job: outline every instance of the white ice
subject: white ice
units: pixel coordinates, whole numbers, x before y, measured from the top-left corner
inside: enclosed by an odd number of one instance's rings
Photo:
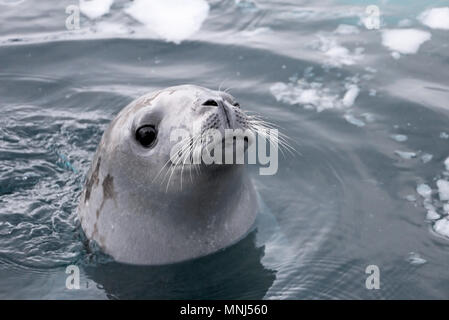
[[[350,123],[356,126],[361,127],[365,126],[365,124],[362,120],[358,119],[354,116],[350,114],[345,114],[344,117],[345,120]]]
[[[342,101],[344,106],[347,107],[351,107],[354,103],[360,91],[360,90],[357,85],[350,85],[349,88],[345,94]]]
[[[423,197],[424,198],[430,198],[430,197],[432,193],[432,189],[426,184],[419,184],[417,187],[417,193]]]
[[[397,141],[398,142],[403,142],[407,140],[409,138],[405,135],[401,134],[397,134],[395,135],[391,135],[391,138]]]
[[[443,218],[435,222],[435,223],[433,227],[434,231],[439,234],[446,237],[449,237],[449,221],[446,216],[446,218]]]
[[[115,0],[80,0],[79,5],[80,11],[90,19],[96,19],[108,13],[114,1]]]
[[[166,0],[162,1],[156,0],[136,0],[124,11],[129,15],[144,25],[150,30],[155,33],[160,37],[168,41],[178,43],[190,37],[200,29],[202,24],[209,14],[209,4],[204,0],[189,0],[188,5],[182,0]]]
[[[420,46],[425,42],[431,39],[431,35],[429,32],[416,29],[390,29],[382,32],[382,44],[386,47],[393,51],[398,52],[402,54],[414,54],[418,52]]]
[[[443,180],[441,179],[437,181],[437,185],[440,199],[441,201],[445,201],[449,200],[449,181]]]
[[[404,159],[409,159],[416,158],[417,154],[414,152],[409,152],[405,151],[395,150],[395,154],[396,154],[400,157]]]
[[[449,30],[449,7],[442,7],[440,8],[433,8],[425,11],[417,17],[419,21],[423,24],[431,28],[436,29],[440,29]]]

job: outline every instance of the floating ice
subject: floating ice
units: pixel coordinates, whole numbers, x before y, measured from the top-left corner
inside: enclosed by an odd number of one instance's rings
[[[425,42],[431,39],[431,34],[428,32],[416,29],[393,29],[389,30],[382,31],[382,44],[386,47],[393,51],[396,51],[403,54],[414,54],[418,51],[420,46]]]
[[[322,52],[328,57],[325,64],[335,67],[340,67],[343,65],[352,65],[363,58],[363,48],[356,48],[352,53],[348,48],[344,47],[338,43],[336,39],[320,36],[319,37],[318,44],[315,44],[315,47]]]
[[[108,13],[114,1],[115,0],[80,0],[79,5],[80,11],[90,19],[96,19]]]
[[[314,109],[319,112],[328,109],[337,108],[341,108],[342,104],[337,94],[333,94],[322,88],[322,84],[315,82],[309,83],[304,80],[297,81],[297,86],[292,83],[287,84],[279,82],[274,84],[270,87],[270,91],[274,96],[276,100],[291,104],[301,104],[307,107]]]
[[[437,181],[437,185],[439,194],[440,200],[445,201],[449,200],[449,181],[443,180],[441,179]]]
[[[426,154],[421,155],[421,160],[423,163],[427,163],[431,161],[433,159],[433,155],[428,153],[424,153]]]
[[[440,215],[434,210],[428,210],[427,212],[426,219],[429,220],[436,220],[440,218]]]
[[[408,257],[407,260],[410,264],[415,265],[421,265],[426,263],[427,261],[421,257],[418,253],[412,252],[410,252]]]
[[[445,132],[441,132],[440,134],[440,138],[445,139],[449,139],[449,134],[448,134]]]
[[[360,90],[357,85],[350,85],[349,88],[345,94],[342,101],[344,106],[347,107],[351,107],[354,103],[360,91]]]
[[[403,142],[407,140],[409,138],[406,135],[398,134],[394,135],[391,135],[391,138],[398,142]]]
[[[418,157],[416,156],[418,155],[414,152],[409,152],[396,150],[395,153],[396,154],[400,157],[404,159],[410,159]]]
[[[449,171],[449,156],[444,162],[444,164],[446,168],[447,171]]]
[[[421,14],[418,17],[422,24],[434,29],[440,29],[449,30],[449,7],[443,7],[439,8],[433,8],[425,11]]]
[[[416,201],[416,197],[413,195],[407,195],[405,198],[407,201],[414,202]]]
[[[358,34],[359,33],[359,29],[355,26],[343,24],[340,24],[334,31],[334,33],[342,35]]]
[[[124,11],[136,20],[143,24],[149,29],[154,32],[160,37],[168,41],[178,43],[188,38],[200,29],[201,25],[207,17],[209,12],[209,4],[204,0],[189,0],[188,5],[182,0],[166,0],[162,1],[156,0],[136,0]]]
[[[433,227],[434,231],[439,234],[446,237],[449,237],[449,221],[446,216],[446,218],[443,218],[435,222],[435,223]]]
[[[350,123],[356,126],[361,127],[365,126],[365,124],[362,120],[358,119],[354,116],[350,114],[345,114],[344,117],[345,120]]]
[[[417,187],[417,193],[423,197],[424,198],[430,198],[430,197],[432,193],[432,189],[426,184],[419,184]]]

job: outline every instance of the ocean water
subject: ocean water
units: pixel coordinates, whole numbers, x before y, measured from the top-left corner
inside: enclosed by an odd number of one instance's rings
[[[0,298],[41,299],[184,299],[449,299],[449,152],[449,3],[445,1],[364,1],[360,0],[294,1],[233,0],[221,1],[128,1],[122,0],[62,1],[0,0]],[[299,154],[280,157],[278,174],[260,177],[256,166],[248,167],[263,205],[257,229],[236,245],[206,257],[169,266],[141,267],[118,264],[85,243],[75,211],[94,150],[109,122],[125,105],[145,92],[185,83],[230,91],[239,100],[243,109],[259,113],[290,137]],[[75,265],[80,268],[80,289],[66,289],[66,266]],[[379,289],[366,289],[367,267],[378,266],[380,281]],[[80,9],[79,27],[71,16]]]

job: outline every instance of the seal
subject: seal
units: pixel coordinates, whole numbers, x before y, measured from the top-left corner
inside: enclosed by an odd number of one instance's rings
[[[200,128],[200,135],[212,128],[222,132],[226,129],[245,129],[251,131],[255,128],[251,119],[240,107],[235,98],[226,92],[216,91],[193,85],[181,85],[149,93],[133,101],[118,114],[104,133],[100,142],[89,170],[77,210],[83,231],[89,240],[94,240],[103,251],[119,262],[138,265],[160,265],[174,263],[207,255],[227,247],[245,237],[253,227],[258,210],[258,204],[254,187],[242,164],[186,164],[185,160],[192,157],[193,147],[199,143],[193,131],[193,124]],[[175,129],[191,132],[191,137],[184,140],[183,148],[177,149],[178,160],[174,160],[172,151],[181,141],[172,141],[171,134]],[[245,151],[254,139],[245,137]]]

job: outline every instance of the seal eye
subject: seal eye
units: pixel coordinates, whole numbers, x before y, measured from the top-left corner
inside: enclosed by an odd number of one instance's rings
[[[232,105],[239,108],[240,108],[240,104],[237,102],[236,102]]]
[[[157,135],[157,131],[154,126],[150,125],[145,125],[136,130],[136,139],[143,147],[148,148],[152,146],[156,140]]]
[[[208,100],[203,103],[204,106],[218,106],[218,104],[215,100],[211,99]]]

